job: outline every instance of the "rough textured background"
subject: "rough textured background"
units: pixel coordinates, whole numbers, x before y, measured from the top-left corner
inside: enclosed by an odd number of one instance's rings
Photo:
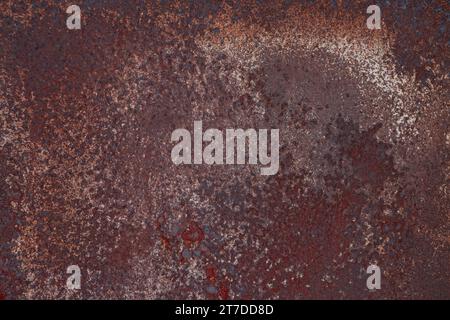
[[[449,209],[450,147],[448,73],[448,1],[429,1],[75,1],[82,9],[82,30],[66,29],[68,1],[6,1],[0,3],[0,299],[106,298],[273,299],[337,298],[450,298],[450,236]],[[194,120],[203,120],[204,128],[280,128],[280,172],[274,176],[261,176],[256,166],[175,166],[170,159],[170,133],[177,128],[192,128]],[[382,290],[368,292],[365,269],[374,262],[382,269]],[[377,2],[382,7],[382,30],[366,29],[366,7]],[[66,290],[66,266],[78,264],[82,271],[82,290]]]

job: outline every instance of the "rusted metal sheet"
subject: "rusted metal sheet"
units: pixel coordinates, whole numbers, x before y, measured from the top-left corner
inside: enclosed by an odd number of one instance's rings
[[[7,1],[0,2],[0,189],[0,299],[122,298],[249,299],[425,299],[450,298],[449,271],[449,207],[450,141],[448,91],[448,1],[162,1],[76,1],[81,9],[81,30],[66,28],[68,1]],[[179,127],[192,131],[194,121],[203,121],[203,128],[235,128],[280,129],[280,166],[277,174],[264,176],[252,165],[175,165],[171,159],[171,133]],[[381,269],[381,290],[368,290],[366,269],[373,263]],[[381,29],[367,29],[367,9],[373,3],[381,8]],[[67,288],[67,268],[73,264],[81,269],[81,289]]]

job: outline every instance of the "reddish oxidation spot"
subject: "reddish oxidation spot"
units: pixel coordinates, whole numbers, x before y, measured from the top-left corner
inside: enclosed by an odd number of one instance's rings
[[[189,246],[195,243],[202,241],[204,238],[204,234],[202,230],[196,223],[192,222],[188,226],[183,232],[181,235],[185,245]]]
[[[227,300],[229,297],[229,289],[228,285],[224,282],[223,281],[220,285],[219,290],[219,294],[218,292],[219,297],[223,300]]]
[[[163,245],[165,249],[169,250],[171,247],[170,240],[166,237],[162,235],[161,234],[160,238]]]
[[[214,267],[210,266],[209,265],[206,269],[206,275],[208,280],[213,283],[214,282],[216,281],[216,272]]]

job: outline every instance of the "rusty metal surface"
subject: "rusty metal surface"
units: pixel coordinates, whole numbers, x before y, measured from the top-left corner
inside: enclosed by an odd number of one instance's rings
[[[251,299],[383,298],[404,299],[450,298],[449,267],[449,215],[450,141],[448,91],[448,1],[376,1],[382,9],[382,30],[367,30],[366,1],[77,1],[82,11],[82,30],[66,29],[68,1],[11,1],[0,2],[0,299],[122,298]],[[191,128],[195,119],[212,128],[280,128],[280,171],[274,176],[260,176],[251,166],[177,166],[172,163],[170,133],[177,128]],[[366,267],[375,262],[382,270],[382,290],[370,291],[366,288]],[[82,271],[82,290],[66,289],[68,265],[79,265]]]

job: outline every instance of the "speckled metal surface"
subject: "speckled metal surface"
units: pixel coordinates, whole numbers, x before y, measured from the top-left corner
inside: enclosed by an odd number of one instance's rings
[[[450,129],[448,79],[448,1],[374,1],[382,10],[382,30],[368,30],[366,9],[370,1],[76,1],[82,11],[82,30],[68,30],[66,8],[73,2],[4,0],[0,7],[0,299],[246,299],[370,299],[449,299]],[[171,160],[171,132],[177,128],[192,128],[193,120],[202,120],[207,128],[280,128],[280,171],[274,176],[260,176],[252,166],[175,166]],[[366,289],[366,267],[374,262],[382,269],[382,289],[374,291]],[[82,273],[81,290],[66,289],[68,265],[79,265]]]

